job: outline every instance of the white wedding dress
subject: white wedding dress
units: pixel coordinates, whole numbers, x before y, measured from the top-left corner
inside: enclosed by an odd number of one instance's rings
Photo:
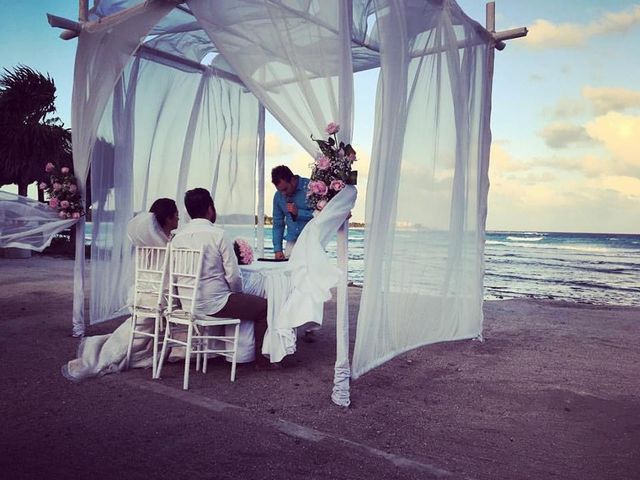
[[[100,335],[81,338],[76,359],[70,361],[62,367],[62,373],[68,380],[79,381],[88,378],[121,371],[125,366],[128,343],[132,320],[130,316],[111,334]],[[129,238],[134,246],[164,247],[167,243],[168,238],[158,224],[153,213],[143,212],[134,217],[128,224],[127,231]],[[151,368],[153,352],[151,339],[143,337],[135,340],[133,345],[130,368]],[[144,330],[152,333],[154,326],[154,318],[147,318],[142,321]]]

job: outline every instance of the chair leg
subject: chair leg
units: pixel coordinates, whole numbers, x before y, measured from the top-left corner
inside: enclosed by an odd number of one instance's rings
[[[188,327],[187,340],[186,352],[185,357],[184,378],[183,383],[183,390],[188,390],[189,376],[190,359],[191,355],[193,334],[193,324],[189,323]]]
[[[206,374],[207,370],[208,358],[208,351],[210,348],[210,339],[206,338],[208,339],[203,339],[204,344],[204,348],[201,348],[206,351],[203,355],[203,361],[202,374]],[[204,335],[209,335],[210,333],[208,326],[203,328]]]
[[[199,353],[196,353],[196,361],[195,372],[200,371],[201,358],[201,354],[200,352],[202,349],[202,339],[198,338],[196,338],[195,343],[195,350]]]
[[[134,338],[136,323],[137,319],[137,315],[134,313],[131,318],[131,329],[129,334],[129,338],[126,357],[125,368],[129,370],[132,351],[132,346]]]
[[[156,370],[156,376],[153,378],[157,379],[160,378],[162,367],[164,363],[166,356],[166,352],[168,344],[170,339],[171,331],[168,321],[165,330],[165,334],[164,336],[162,350],[159,358],[158,359],[158,364]]]
[[[239,330],[240,325],[236,323],[235,330],[233,346],[232,364],[231,371],[231,382],[235,381],[236,368],[237,352],[238,348]]]
[[[157,367],[158,355],[159,331],[160,323],[160,315],[161,314],[157,313],[155,319],[154,331],[153,344],[153,348],[152,371],[152,378],[156,378]]]

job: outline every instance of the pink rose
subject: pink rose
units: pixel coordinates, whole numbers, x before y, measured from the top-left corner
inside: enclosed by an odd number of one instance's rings
[[[80,214],[79,212],[75,212],[72,214],[72,218],[74,219],[78,219],[80,218]]]
[[[323,199],[321,199],[321,200],[317,202],[316,207],[317,210],[322,210],[327,204],[327,200]]]
[[[58,214],[59,218],[64,219],[68,218],[67,217],[67,213],[61,210]]]
[[[309,187],[312,193],[318,195],[325,195],[328,191],[327,185],[324,182],[320,181],[313,181],[309,183]]]
[[[332,122],[328,124],[325,130],[326,133],[330,135],[334,134],[339,132],[340,128],[341,127],[337,124],[333,122]]]
[[[60,202],[60,207],[64,209],[69,208],[70,205],[68,201],[66,200],[64,200]]]
[[[341,180],[333,180],[330,185],[330,188],[335,191],[339,191],[343,189],[345,185],[343,181]]]
[[[77,185],[73,184],[70,184],[69,186],[69,190],[71,193],[75,193],[77,190]]]
[[[49,205],[54,208],[57,208],[59,204],[59,202],[57,198],[51,198],[49,202]]]
[[[54,191],[60,191],[62,187],[62,185],[60,183],[56,182],[52,185]]]
[[[54,164],[49,162],[49,163],[46,164],[45,169],[46,172],[52,172],[55,168]]]
[[[39,187],[40,190],[45,190],[47,188],[47,184],[44,182],[40,182]]]
[[[68,167],[62,167],[61,169],[61,173],[66,175],[67,174],[68,174],[70,170],[69,169]]]
[[[316,163],[316,167],[320,170],[325,170],[329,168],[330,164],[330,159],[325,156],[322,156],[317,159]]]

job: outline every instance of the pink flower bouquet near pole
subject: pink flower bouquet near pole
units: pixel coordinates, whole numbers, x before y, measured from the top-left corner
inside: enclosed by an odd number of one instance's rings
[[[355,151],[350,144],[338,143],[337,136],[341,127],[337,124],[331,121],[324,130],[330,137],[326,140],[321,140],[311,137],[318,145],[321,151],[316,157],[307,191],[307,199],[310,206],[319,211],[323,209],[330,200],[347,185],[355,184],[352,169],[353,162],[357,160]]]
[[[39,184],[39,188],[46,192],[49,198],[49,206],[57,210],[59,218],[64,219],[79,219],[84,213],[80,195],[78,190],[76,177],[71,173],[70,167],[62,167],[59,171],[53,163],[50,162],[45,165],[45,172],[49,174],[49,182],[44,181]]]

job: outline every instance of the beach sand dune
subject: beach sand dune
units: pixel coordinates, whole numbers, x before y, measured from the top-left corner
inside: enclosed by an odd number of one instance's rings
[[[70,337],[72,260],[40,256],[24,260],[0,259],[0,343],[4,372],[0,380],[5,433],[0,446],[7,454],[0,464],[5,472],[21,466],[23,479],[39,464],[68,475],[89,466],[98,478],[107,478],[111,468],[127,468],[127,428],[138,429],[149,458],[159,473],[172,455],[161,458],[167,435],[178,440],[179,448],[188,448],[187,438],[197,441],[219,414],[193,404],[219,401],[235,405],[239,421],[224,428],[241,429],[250,424],[269,437],[269,446],[294,454],[299,463],[281,476],[268,474],[270,462],[252,472],[229,461],[223,464],[219,479],[243,473],[239,478],[433,478],[444,474],[452,478],[497,479],[640,479],[640,308],[610,307],[526,299],[485,302],[485,342],[461,341],[426,346],[403,354],[352,383],[352,408],[336,408],[330,401],[335,349],[335,301],[326,303],[326,322],[313,343],[298,341],[298,350],[280,371],[259,372],[240,366],[235,384],[228,381],[228,366],[218,359],[212,360],[207,375],[193,374],[189,392],[181,394],[182,364],[166,365],[161,381],[152,382],[148,370],[136,370],[72,385],[59,374],[61,365],[74,357],[78,340]],[[282,432],[268,436],[269,427],[285,421],[304,427],[320,436],[294,442]],[[349,288],[353,342],[360,288]],[[194,414],[200,427],[184,438],[171,433],[190,420]],[[112,321],[88,328],[88,335],[111,332],[120,322]],[[399,464],[399,458],[434,467],[430,472]],[[100,442],[111,448],[109,455],[96,453]],[[146,406],[155,408],[142,420],[138,410]],[[174,412],[174,416],[155,415],[164,409]],[[193,466],[195,478],[208,478],[197,473],[198,462]],[[78,445],[89,451],[80,459]],[[102,429],[102,437],[96,437],[92,429]],[[351,448],[359,453],[346,459]],[[322,472],[312,477],[306,471]]]

